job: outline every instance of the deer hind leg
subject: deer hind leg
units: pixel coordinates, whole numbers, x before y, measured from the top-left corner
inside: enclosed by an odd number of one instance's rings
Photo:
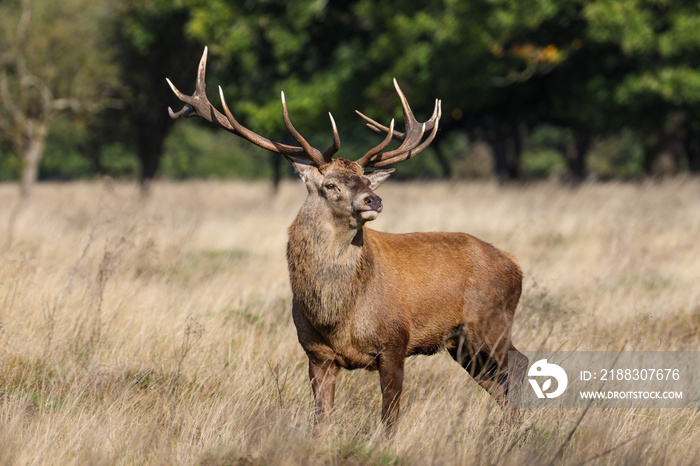
[[[522,383],[529,360],[511,344],[501,344],[492,349],[484,346],[476,348],[468,342],[466,333],[456,336],[448,352],[495,400],[503,409],[508,408],[509,394],[509,389],[514,390],[510,394],[510,398],[519,397]],[[513,378],[509,386],[509,376]],[[509,352],[515,352],[509,356]],[[509,365],[511,370],[509,375]]]

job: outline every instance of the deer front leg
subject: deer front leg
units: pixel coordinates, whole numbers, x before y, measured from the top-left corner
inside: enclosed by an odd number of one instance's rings
[[[388,353],[386,354],[381,354],[378,359],[378,367],[380,378],[380,384],[382,392],[382,420],[387,427],[392,428],[395,424],[399,415],[400,401],[404,372],[404,354]]]
[[[334,398],[336,377],[340,367],[332,360],[316,361],[309,357],[309,375],[315,400],[315,424],[317,427],[327,425],[330,418],[330,412],[334,403]]]

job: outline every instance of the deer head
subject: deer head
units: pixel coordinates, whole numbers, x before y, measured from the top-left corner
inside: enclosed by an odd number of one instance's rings
[[[311,146],[294,127],[289,117],[284,92],[281,93],[283,119],[288,130],[300,146],[292,146],[270,140],[253,132],[239,123],[229,109],[220,86],[219,91],[223,114],[210,103],[205,93],[205,76],[208,51],[206,47],[199,64],[195,92],[190,96],[183,94],[168,79],[167,81],[174,93],[185,105],[178,113],[169,108],[171,118],[198,116],[247,140],[260,147],[284,156],[294,167],[306,184],[309,196],[323,201],[330,214],[339,218],[351,219],[353,224],[360,225],[367,221],[375,219],[382,208],[382,200],[373,192],[395,169],[374,170],[412,158],[423,151],[435,137],[441,115],[441,101],[436,99],[433,114],[427,122],[418,123],[406,99],[395,78],[394,85],[401,101],[406,129],[403,133],[394,129],[394,119],[387,127],[356,111],[366,121],[368,127],[378,133],[386,133],[384,140],[355,161],[333,157],[340,148],[340,140],[335,122],[329,112],[333,135],[333,144],[323,152]],[[383,153],[392,140],[402,141],[398,148]]]

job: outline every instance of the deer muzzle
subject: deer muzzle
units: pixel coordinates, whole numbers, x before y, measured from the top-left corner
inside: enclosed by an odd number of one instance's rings
[[[375,194],[370,194],[364,197],[363,201],[365,205],[370,210],[378,212],[381,212],[382,208],[382,199]]]
[[[359,197],[355,202],[355,209],[364,221],[369,221],[374,220],[382,209],[382,199],[374,193],[370,192]]]

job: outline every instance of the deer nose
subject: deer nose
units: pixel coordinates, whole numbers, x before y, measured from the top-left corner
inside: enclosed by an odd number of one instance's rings
[[[381,211],[382,207],[382,199],[378,196],[374,194],[370,194],[364,198],[364,202],[366,206],[368,206],[371,210],[380,211]]]

